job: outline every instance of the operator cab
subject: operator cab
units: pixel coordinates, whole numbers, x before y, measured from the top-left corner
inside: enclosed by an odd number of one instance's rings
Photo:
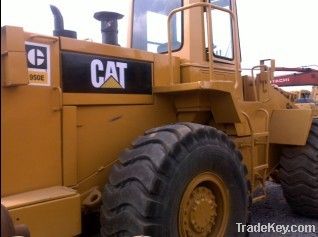
[[[174,81],[171,63],[172,61],[171,56],[175,56],[180,58],[180,83],[190,83],[200,81],[213,81],[217,83],[226,83],[239,93],[238,97],[243,98],[243,92],[240,71],[240,49],[238,31],[238,27],[236,17],[236,5],[234,0],[159,0],[149,1],[135,0],[132,9],[132,16],[130,20],[130,34],[128,38],[128,47],[135,48],[155,53],[168,54],[170,67],[170,83]]]
[[[131,31],[129,47],[156,53],[167,53],[168,49],[168,35],[167,22],[169,14],[175,9],[189,4],[202,2],[203,1],[161,0],[150,1],[134,0],[133,11],[131,22]],[[201,52],[200,61],[204,61],[208,60],[208,40],[207,13],[207,9],[194,8],[190,10],[180,11],[173,15],[170,22],[172,38],[171,45],[172,51],[176,52],[184,50],[189,51],[195,50],[196,52],[190,54],[197,55]],[[232,25],[234,20],[230,13],[216,9],[212,9],[211,15],[212,19],[212,27],[211,38],[213,38],[212,47],[214,57],[230,62],[234,60],[234,51],[233,38],[234,34]],[[207,2],[227,10],[233,10],[231,0],[209,0]]]

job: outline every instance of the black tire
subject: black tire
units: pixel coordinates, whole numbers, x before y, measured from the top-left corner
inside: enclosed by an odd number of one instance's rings
[[[1,204],[1,237],[10,237],[15,235],[15,231],[13,223],[12,218],[11,218],[9,213],[5,206]]]
[[[225,134],[213,128],[191,123],[182,123],[160,127],[147,131],[145,136],[139,138],[133,143],[131,148],[124,151],[110,173],[109,182],[105,187],[103,195],[103,205],[101,209],[101,236],[123,236],[146,235],[154,237],[170,236],[175,237],[179,236],[178,221],[179,205],[185,188],[192,178],[204,172],[212,172],[222,179],[227,188],[230,208],[225,232],[225,236],[241,236],[245,233],[237,233],[237,223],[247,223],[249,216],[249,205],[250,201],[248,183],[245,178],[247,172],[246,167],[241,164],[242,156]]]
[[[24,224],[22,224],[14,225],[13,221],[7,209],[4,205],[1,204],[1,237],[8,237],[17,236],[30,237],[30,232],[28,228],[29,227]]]
[[[285,147],[282,152],[282,156],[280,162],[281,168],[279,174],[284,195],[289,205],[296,213],[307,216],[314,217],[318,217],[318,119],[314,119],[312,125],[307,141],[306,146],[293,146]]]

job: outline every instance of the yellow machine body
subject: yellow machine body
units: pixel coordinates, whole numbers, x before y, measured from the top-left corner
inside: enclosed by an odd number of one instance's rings
[[[94,207],[94,198],[88,201],[94,191],[101,192],[110,170],[120,154],[133,140],[148,129],[176,122],[192,122],[212,126],[223,131],[233,139],[243,155],[243,160],[248,169],[248,176],[254,190],[265,182],[270,173],[278,164],[280,148],[282,144],[297,145],[305,145],[313,115],[312,110],[298,108],[278,89],[270,85],[274,65],[267,67],[261,62],[260,71],[255,78],[241,76],[240,61],[240,52],[235,4],[233,0],[231,17],[233,41],[233,60],[229,61],[208,54],[205,47],[204,24],[202,16],[205,2],[191,0],[184,0],[184,6],[200,4],[189,9],[182,10],[184,27],[183,46],[180,51],[165,54],[153,53],[140,50],[62,37],[47,36],[24,32],[23,28],[7,26],[1,30],[1,146],[1,201],[9,210],[14,222],[28,224],[33,236],[75,236],[81,233],[81,211]],[[114,73],[106,63],[115,62],[118,78],[124,61],[130,63],[139,63],[148,68],[151,85],[149,93],[118,93],[72,92],[72,88],[66,92],[66,86],[63,82],[65,75],[73,75],[73,69],[65,70],[67,63],[73,63],[67,55],[85,55],[92,58],[103,58],[94,66],[103,73]],[[32,70],[27,60],[30,50],[35,50],[41,46],[47,53],[47,67],[42,70]],[[108,88],[121,86],[109,80]],[[136,74],[142,82],[143,74]],[[82,64],[74,59],[74,64]]]

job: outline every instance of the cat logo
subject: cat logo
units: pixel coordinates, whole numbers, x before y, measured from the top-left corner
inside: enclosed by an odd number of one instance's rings
[[[111,61],[107,61],[104,65],[102,61],[98,59],[94,59],[91,63],[91,82],[94,88],[102,88],[121,89],[125,89],[125,69],[127,69],[127,63]]]
[[[25,42],[26,53],[27,59],[28,73],[29,81],[29,85],[38,86],[49,86],[51,85],[50,78],[50,49],[49,45],[42,44],[31,42]]]
[[[81,53],[63,52],[61,54],[62,70],[62,86],[63,92],[70,93],[82,93],[115,94],[145,94],[152,95],[152,78],[153,74],[152,72],[153,64],[152,62],[122,58],[106,57],[98,55],[94,55]]]

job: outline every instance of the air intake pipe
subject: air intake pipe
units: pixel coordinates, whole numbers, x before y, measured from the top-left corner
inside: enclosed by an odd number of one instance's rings
[[[123,15],[113,12],[102,11],[100,12],[96,12],[93,17],[101,22],[102,42],[106,44],[119,45],[118,42],[118,20],[124,17],[123,16]]]

